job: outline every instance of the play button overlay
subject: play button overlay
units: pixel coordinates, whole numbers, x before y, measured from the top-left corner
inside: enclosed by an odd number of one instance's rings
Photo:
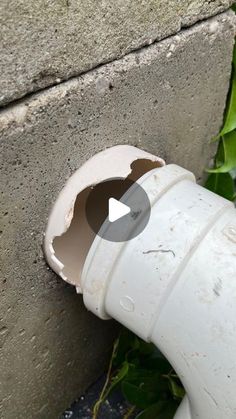
[[[108,216],[109,222],[112,222],[116,221],[126,215],[130,213],[131,211],[130,207],[117,200],[114,198],[109,198],[109,209]]]
[[[85,206],[87,221],[89,225],[95,234],[109,241],[116,242],[123,242],[132,239],[140,234],[144,229],[149,221],[151,209],[149,200],[145,191],[138,183],[128,179],[113,178],[100,183],[90,188],[87,197]]]

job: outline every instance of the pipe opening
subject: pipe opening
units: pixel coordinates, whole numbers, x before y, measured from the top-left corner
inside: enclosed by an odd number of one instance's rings
[[[78,194],[74,204],[72,220],[66,232],[61,235],[54,238],[52,243],[55,256],[64,266],[62,270],[64,279],[70,283],[79,287],[81,275],[84,263],[89,250],[95,237],[95,233],[92,230],[87,221],[86,214],[86,202],[92,187],[97,187],[95,185],[88,187]],[[147,159],[138,159],[133,161],[130,167],[131,171],[125,179],[118,179],[111,180],[111,196],[117,199],[120,199],[130,186],[130,180],[135,182],[146,173],[161,166],[160,162]],[[94,203],[94,211],[93,215],[100,227],[107,217],[107,207],[102,188],[102,184],[99,184],[99,191],[97,203]]]

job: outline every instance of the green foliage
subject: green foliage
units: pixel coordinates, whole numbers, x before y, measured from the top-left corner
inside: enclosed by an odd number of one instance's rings
[[[95,406],[93,418],[97,417],[99,407],[107,398],[110,393],[115,387],[120,389],[128,402],[138,413],[135,419],[151,419],[155,418],[172,419],[177,408],[185,393],[183,387],[168,361],[162,355],[153,344],[145,342],[126,329],[122,329],[119,337],[115,343],[111,359],[112,373],[110,374],[99,400]],[[128,413],[126,418],[130,417]]]
[[[232,81],[230,91],[230,93],[227,105],[224,124],[219,134],[216,138],[222,137],[232,131],[236,128],[236,83],[235,70],[235,66],[236,62],[234,62],[235,60],[235,54],[234,52],[233,63],[233,68]]]
[[[227,199],[233,201],[235,198],[235,191],[234,182],[231,175],[228,173],[212,173],[214,174],[210,174],[206,182],[205,187],[210,190]]]
[[[223,136],[220,140],[216,157],[215,158],[215,168],[213,169],[209,169],[208,172],[213,173],[227,173],[229,172],[236,167],[236,131],[234,130]]]
[[[124,328],[119,337],[115,342],[108,370],[106,382],[99,399],[94,407],[93,414],[93,419],[97,418],[100,405],[105,401],[113,389],[119,388],[130,405],[130,407],[123,419],[128,419],[137,412],[136,419],[172,419],[180,402],[184,396],[185,392],[183,386],[169,363],[156,348],[151,343],[146,343]],[[233,58],[231,84],[226,107],[223,126],[218,136],[212,140],[219,142],[217,151],[214,162],[214,167],[208,170],[209,175],[205,185],[206,188],[232,201],[236,198],[235,188],[236,170],[236,47],[235,45]],[[236,4],[232,8],[236,13]]]
[[[219,140],[218,148],[214,162],[214,167],[207,170],[210,174],[205,185],[208,189],[230,200],[234,201],[236,196],[235,191],[235,173],[234,169],[236,168],[236,47],[235,45],[233,56],[232,69],[231,84],[226,107],[223,126],[219,134],[213,141]],[[236,7],[233,8],[236,12]]]

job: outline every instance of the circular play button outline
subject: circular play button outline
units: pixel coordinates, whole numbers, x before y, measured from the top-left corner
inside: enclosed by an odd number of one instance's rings
[[[137,183],[128,178],[110,178],[91,187],[86,202],[85,208],[87,221],[94,233],[104,239],[113,242],[122,242],[130,240],[139,235],[144,229],[149,221],[151,208],[148,196],[144,189]]]

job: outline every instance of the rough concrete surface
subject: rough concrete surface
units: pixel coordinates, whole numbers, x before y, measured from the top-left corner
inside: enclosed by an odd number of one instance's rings
[[[101,369],[112,339],[114,325],[110,322],[102,322],[86,311],[79,296],[48,269],[44,261],[41,246],[47,218],[52,204],[71,173],[96,152],[109,146],[127,143],[138,146],[161,156],[169,162],[174,162],[192,170],[199,179],[212,153],[208,145],[210,138],[217,133],[221,124],[231,69],[231,58],[235,29],[234,14],[227,12],[184,31],[177,35],[133,53],[113,63],[105,65],[80,77],[48,89],[0,112],[0,151],[2,159],[0,167],[1,191],[1,238],[0,243],[1,267],[0,291],[1,295],[0,326],[0,362],[1,368],[0,417],[4,419],[13,418],[26,418],[55,419],[81,393]]]
[[[226,0],[138,0],[38,0],[34,1],[22,0],[1,0],[0,7],[0,105],[8,103],[29,93],[77,75],[100,64],[122,56],[128,52],[177,32],[183,27],[188,26],[198,21],[227,9],[235,0]]]

